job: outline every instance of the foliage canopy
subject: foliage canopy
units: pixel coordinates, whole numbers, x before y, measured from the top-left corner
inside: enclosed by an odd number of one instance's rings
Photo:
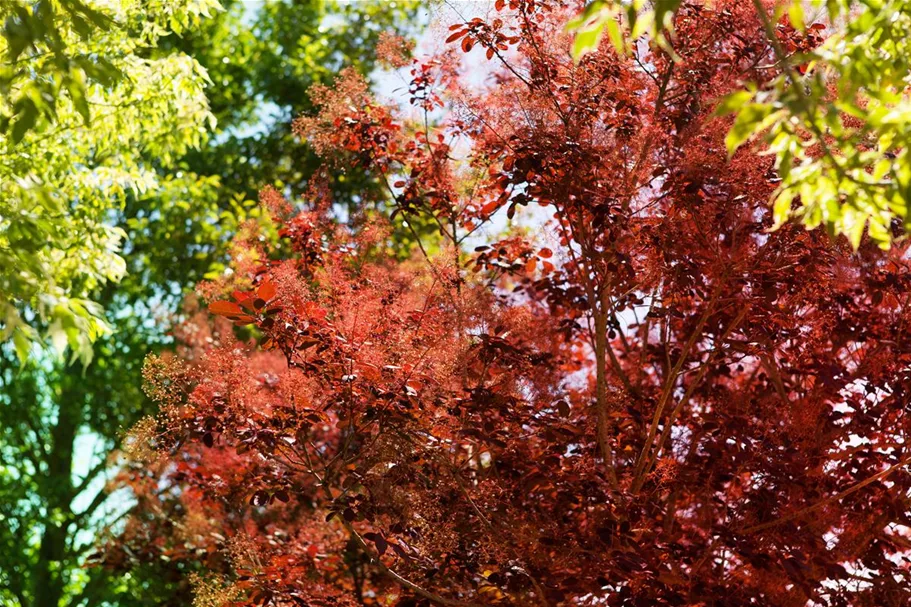
[[[276,250],[250,232],[238,239],[233,274],[199,286],[209,305],[182,324],[176,350],[146,360],[145,389],[162,409],[131,432],[121,481],[133,489],[139,508],[102,557],[103,565],[121,571],[138,561],[200,563],[208,573],[193,578],[199,605],[421,604],[462,605],[904,605],[911,601],[907,400],[909,244],[901,241],[885,252],[872,237],[853,243],[788,223],[778,226],[768,202],[782,180],[775,159],[745,147],[729,158],[728,140],[736,119],[718,116],[718,103],[743,80],[773,88],[790,66],[775,61],[777,45],[818,46],[801,27],[781,26],[771,41],[763,26],[769,15],[739,1],[682,2],[671,15],[674,36],[619,51],[604,42],[574,61],[565,23],[585,7],[566,0],[499,0],[490,14],[451,23],[447,52],[412,63],[408,112],[375,101],[363,80],[350,71],[312,95],[320,111],[297,119],[293,128],[330,162],[363,168],[388,186],[396,216],[433,222],[446,245],[434,256],[422,246],[405,262],[387,253],[390,224],[364,213],[343,224],[331,217],[332,189],[313,181],[299,203],[268,187],[260,197],[286,245]],[[541,207],[550,219],[530,235],[491,236],[494,220],[527,217]],[[489,82],[480,85],[465,54],[490,66]]]
[[[206,73],[193,58],[179,53],[150,57],[149,52],[163,35],[180,32],[219,6],[214,0],[189,0],[180,3],[125,1],[101,6],[73,1],[0,4],[4,30],[0,47],[4,60],[0,81],[0,150],[0,309],[4,340],[12,339],[20,360],[27,360],[34,343],[48,337],[60,354],[69,345],[73,358],[87,365],[93,356],[92,341],[111,330],[100,306],[89,295],[108,281],[119,281],[126,269],[119,252],[125,232],[109,222],[130,196],[140,196],[158,187],[159,180],[150,158],[163,167],[203,141],[214,120],[204,93]]]
[[[370,74],[378,32],[410,27],[414,3],[363,2],[344,6],[334,3],[269,2],[260,12],[247,10],[244,2],[230,2],[204,16],[201,3],[104,3],[103,30],[81,39],[68,12],[76,4],[64,2],[23,4],[36,19],[56,10],[55,29],[69,32],[61,57],[67,61],[116,66],[127,48],[140,57],[143,70],[168,65],[175,57],[194,69],[195,102],[207,104],[206,121],[198,126],[198,145],[172,145],[170,158],[162,159],[160,146],[192,123],[179,121],[182,106],[167,108],[182,95],[180,89],[156,91],[157,77],[134,71],[139,85],[132,85],[129,72],[115,69],[103,83],[93,71],[84,78],[87,92],[110,97],[117,91],[142,104],[92,105],[89,124],[66,101],[74,94],[65,88],[55,90],[57,115],[41,113],[17,145],[8,138],[13,120],[3,126],[3,145],[18,159],[3,176],[53,175],[57,189],[50,190],[67,214],[50,217],[29,200],[10,199],[32,211],[40,228],[86,240],[83,249],[92,246],[87,230],[97,228],[96,239],[110,232],[119,240],[118,249],[95,251],[116,266],[119,282],[87,279],[79,258],[67,258],[73,281],[53,283],[55,297],[94,302],[95,320],[109,327],[89,346],[90,334],[77,333],[80,347],[91,348],[92,364],[73,367],[33,345],[20,344],[34,355],[23,366],[11,340],[0,346],[0,603],[13,605],[184,604],[187,595],[185,563],[163,563],[131,570],[129,577],[83,566],[99,538],[132,504],[120,494],[110,497],[106,484],[117,464],[106,457],[128,429],[153,406],[141,391],[142,359],[173,342],[170,327],[181,314],[183,297],[206,276],[221,276],[232,235],[243,231],[245,222],[259,220],[248,175],[237,166],[273,166],[262,178],[275,183],[306,183],[320,164],[303,146],[284,147],[285,136],[265,138],[250,126],[261,118],[263,105],[290,114],[309,109],[309,100],[302,92],[316,82],[330,82],[335,70],[346,64]],[[282,61],[281,45],[291,45],[290,36],[265,35],[269,23],[325,40],[328,51],[317,63],[293,45],[296,69],[276,82],[274,72]],[[2,289],[23,322],[17,326],[39,341],[55,319],[42,317],[25,293]],[[56,86],[60,64],[54,60],[33,73],[17,72],[14,91],[29,86]],[[333,182],[340,202],[376,189],[353,171],[344,183]],[[100,177],[126,165],[138,169],[139,188],[107,182]],[[30,223],[32,214],[23,215],[23,225],[0,210],[0,239]],[[0,248],[0,255],[16,256],[16,264],[36,263],[29,249]],[[43,272],[61,269],[34,266],[33,288],[51,289]],[[162,28],[140,45],[142,28],[154,21]],[[88,200],[84,173],[100,176]],[[47,165],[25,156],[30,150],[49,155]],[[6,264],[0,276],[21,280]],[[12,97],[3,97],[5,112],[12,116]],[[48,36],[48,28],[33,23],[30,30]],[[161,13],[182,6],[196,13]],[[55,243],[50,240],[40,254],[50,256]],[[134,128],[139,117],[146,132]],[[267,92],[258,82],[273,82]],[[50,46],[42,37],[36,47]],[[86,252],[81,261],[96,260]]]
[[[808,228],[823,226],[832,234],[846,236],[855,248],[859,246],[865,232],[883,248],[911,226],[911,165],[906,144],[911,121],[907,97],[907,77],[911,64],[911,4],[905,0],[823,0],[780,2],[752,0],[752,6],[773,51],[768,67],[779,71],[777,78],[752,82],[747,90],[734,92],[719,110],[738,115],[726,142],[731,153],[752,138],[762,139],[766,150],[774,154],[781,182],[772,196],[777,227],[795,216]],[[605,31],[618,50],[626,50],[641,33],[650,30],[656,40],[666,46],[666,35],[673,35],[673,16],[681,2],[674,0],[654,2],[654,10],[645,10],[644,1],[626,3],[598,0],[589,4],[569,26],[576,34],[573,53],[577,58],[596,47]],[[629,39],[624,36],[623,25],[631,29]]]

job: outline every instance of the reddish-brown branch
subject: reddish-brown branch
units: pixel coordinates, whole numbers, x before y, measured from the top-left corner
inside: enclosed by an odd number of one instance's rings
[[[740,533],[751,534],[783,524],[800,518],[832,503],[840,500],[879,480],[887,477],[900,468],[911,463],[911,456],[907,456],[898,462],[874,475],[838,493],[791,514],[777,518],[777,519],[745,528]]]

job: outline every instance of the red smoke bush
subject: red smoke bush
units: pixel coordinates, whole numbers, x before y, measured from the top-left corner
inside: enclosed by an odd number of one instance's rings
[[[788,225],[773,233],[768,201],[777,181],[769,158],[744,150],[728,161],[723,140],[730,123],[712,116],[719,99],[747,79],[761,83],[775,75],[775,62],[748,2],[685,3],[675,18],[677,60],[641,41],[631,57],[618,56],[607,44],[574,65],[563,25],[577,3],[510,0],[484,18],[453,24],[449,47],[480,56],[492,66],[489,87],[468,84],[452,54],[413,63],[411,101],[417,121],[376,102],[351,72],[334,88],[316,92],[324,111],[294,124],[334,164],[359,163],[388,184],[396,220],[420,217],[437,226],[443,246],[423,246],[405,264],[388,255],[389,232],[382,221],[332,222],[326,192],[310,194],[307,208],[297,212],[273,190],[263,196],[289,245],[233,276],[236,285],[211,285],[214,330],[201,314],[185,325],[176,357],[148,361],[148,390],[163,406],[154,430],[147,421],[132,442],[155,442],[158,459],[124,474],[140,496],[136,514],[106,556],[109,566],[126,566],[128,557],[202,562],[209,573],[197,578],[199,604],[276,605],[385,604],[502,605],[907,605],[911,600],[909,569],[908,395],[911,391],[907,247],[852,249],[822,233]],[[531,204],[548,210],[553,244],[513,234],[470,251],[494,214],[522,217]],[[252,328],[259,341],[237,341],[227,321]],[[798,34],[783,23],[778,32],[799,48]]]

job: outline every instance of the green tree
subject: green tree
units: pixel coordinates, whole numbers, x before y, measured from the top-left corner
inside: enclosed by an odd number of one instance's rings
[[[77,2],[0,3],[0,18],[5,19],[4,35],[0,37],[0,56],[5,57],[0,79],[4,92],[0,102],[0,338],[12,340],[20,360],[26,360],[34,344],[47,336],[60,353],[68,346],[85,365],[92,359],[91,342],[110,330],[100,305],[88,295],[104,283],[121,279],[125,266],[118,252],[124,232],[108,221],[129,196],[157,188],[156,165],[164,168],[205,139],[207,129],[214,121],[204,93],[206,73],[194,59],[179,52],[148,56],[163,35],[183,32],[219,4],[214,0],[190,0],[174,3],[125,0],[108,7],[105,13]]]
[[[350,64],[367,74],[374,68],[373,45],[381,31],[407,28],[415,16],[416,3],[361,2],[350,4],[287,1],[251,9],[245,2],[224,2],[224,10],[177,34],[162,35],[144,51],[146,61],[160,61],[176,55],[197,62],[213,82],[205,91],[218,128],[198,151],[188,145],[165,159],[153,149],[132,146],[132,161],[144,168],[149,187],[124,188],[94,223],[118,234],[122,243],[119,282],[97,280],[80,293],[104,310],[109,331],[96,337],[93,362],[84,369],[39,352],[22,369],[12,342],[0,349],[0,604],[19,606],[185,604],[184,565],[143,566],[119,577],[104,569],[82,567],[104,529],[115,528],[119,517],[132,504],[103,492],[105,481],[113,472],[104,456],[119,443],[122,431],[152,409],[139,389],[144,356],[170,344],[167,328],[189,288],[208,274],[220,272],[230,238],[245,220],[256,218],[252,199],[259,188],[271,182],[300,193],[319,163],[304,145],[291,139],[289,123],[282,138],[264,134],[311,107],[304,91],[315,82],[331,83],[337,69]],[[371,191],[374,186],[357,173],[338,174],[333,182],[340,204]],[[25,134],[22,145],[64,121],[59,107],[56,114]],[[74,133],[102,126],[93,117],[90,128],[74,120]],[[24,313],[36,329],[43,327],[41,319]],[[71,200],[71,190],[57,188],[59,198]],[[113,109],[106,129],[125,108]],[[159,129],[152,117],[146,128]]]

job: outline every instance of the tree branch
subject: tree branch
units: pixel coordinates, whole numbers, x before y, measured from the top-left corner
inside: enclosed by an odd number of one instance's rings
[[[866,479],[855,484],[847,489],[798,511],[769,522],[759,524],[743,529],[740,533],[750,534],[777,526],[799,518],[831,503],[842,499],[877,481],[882,479],[888,476],[898,469],[910,463],[911,463],[911,454],[895,464]]]

